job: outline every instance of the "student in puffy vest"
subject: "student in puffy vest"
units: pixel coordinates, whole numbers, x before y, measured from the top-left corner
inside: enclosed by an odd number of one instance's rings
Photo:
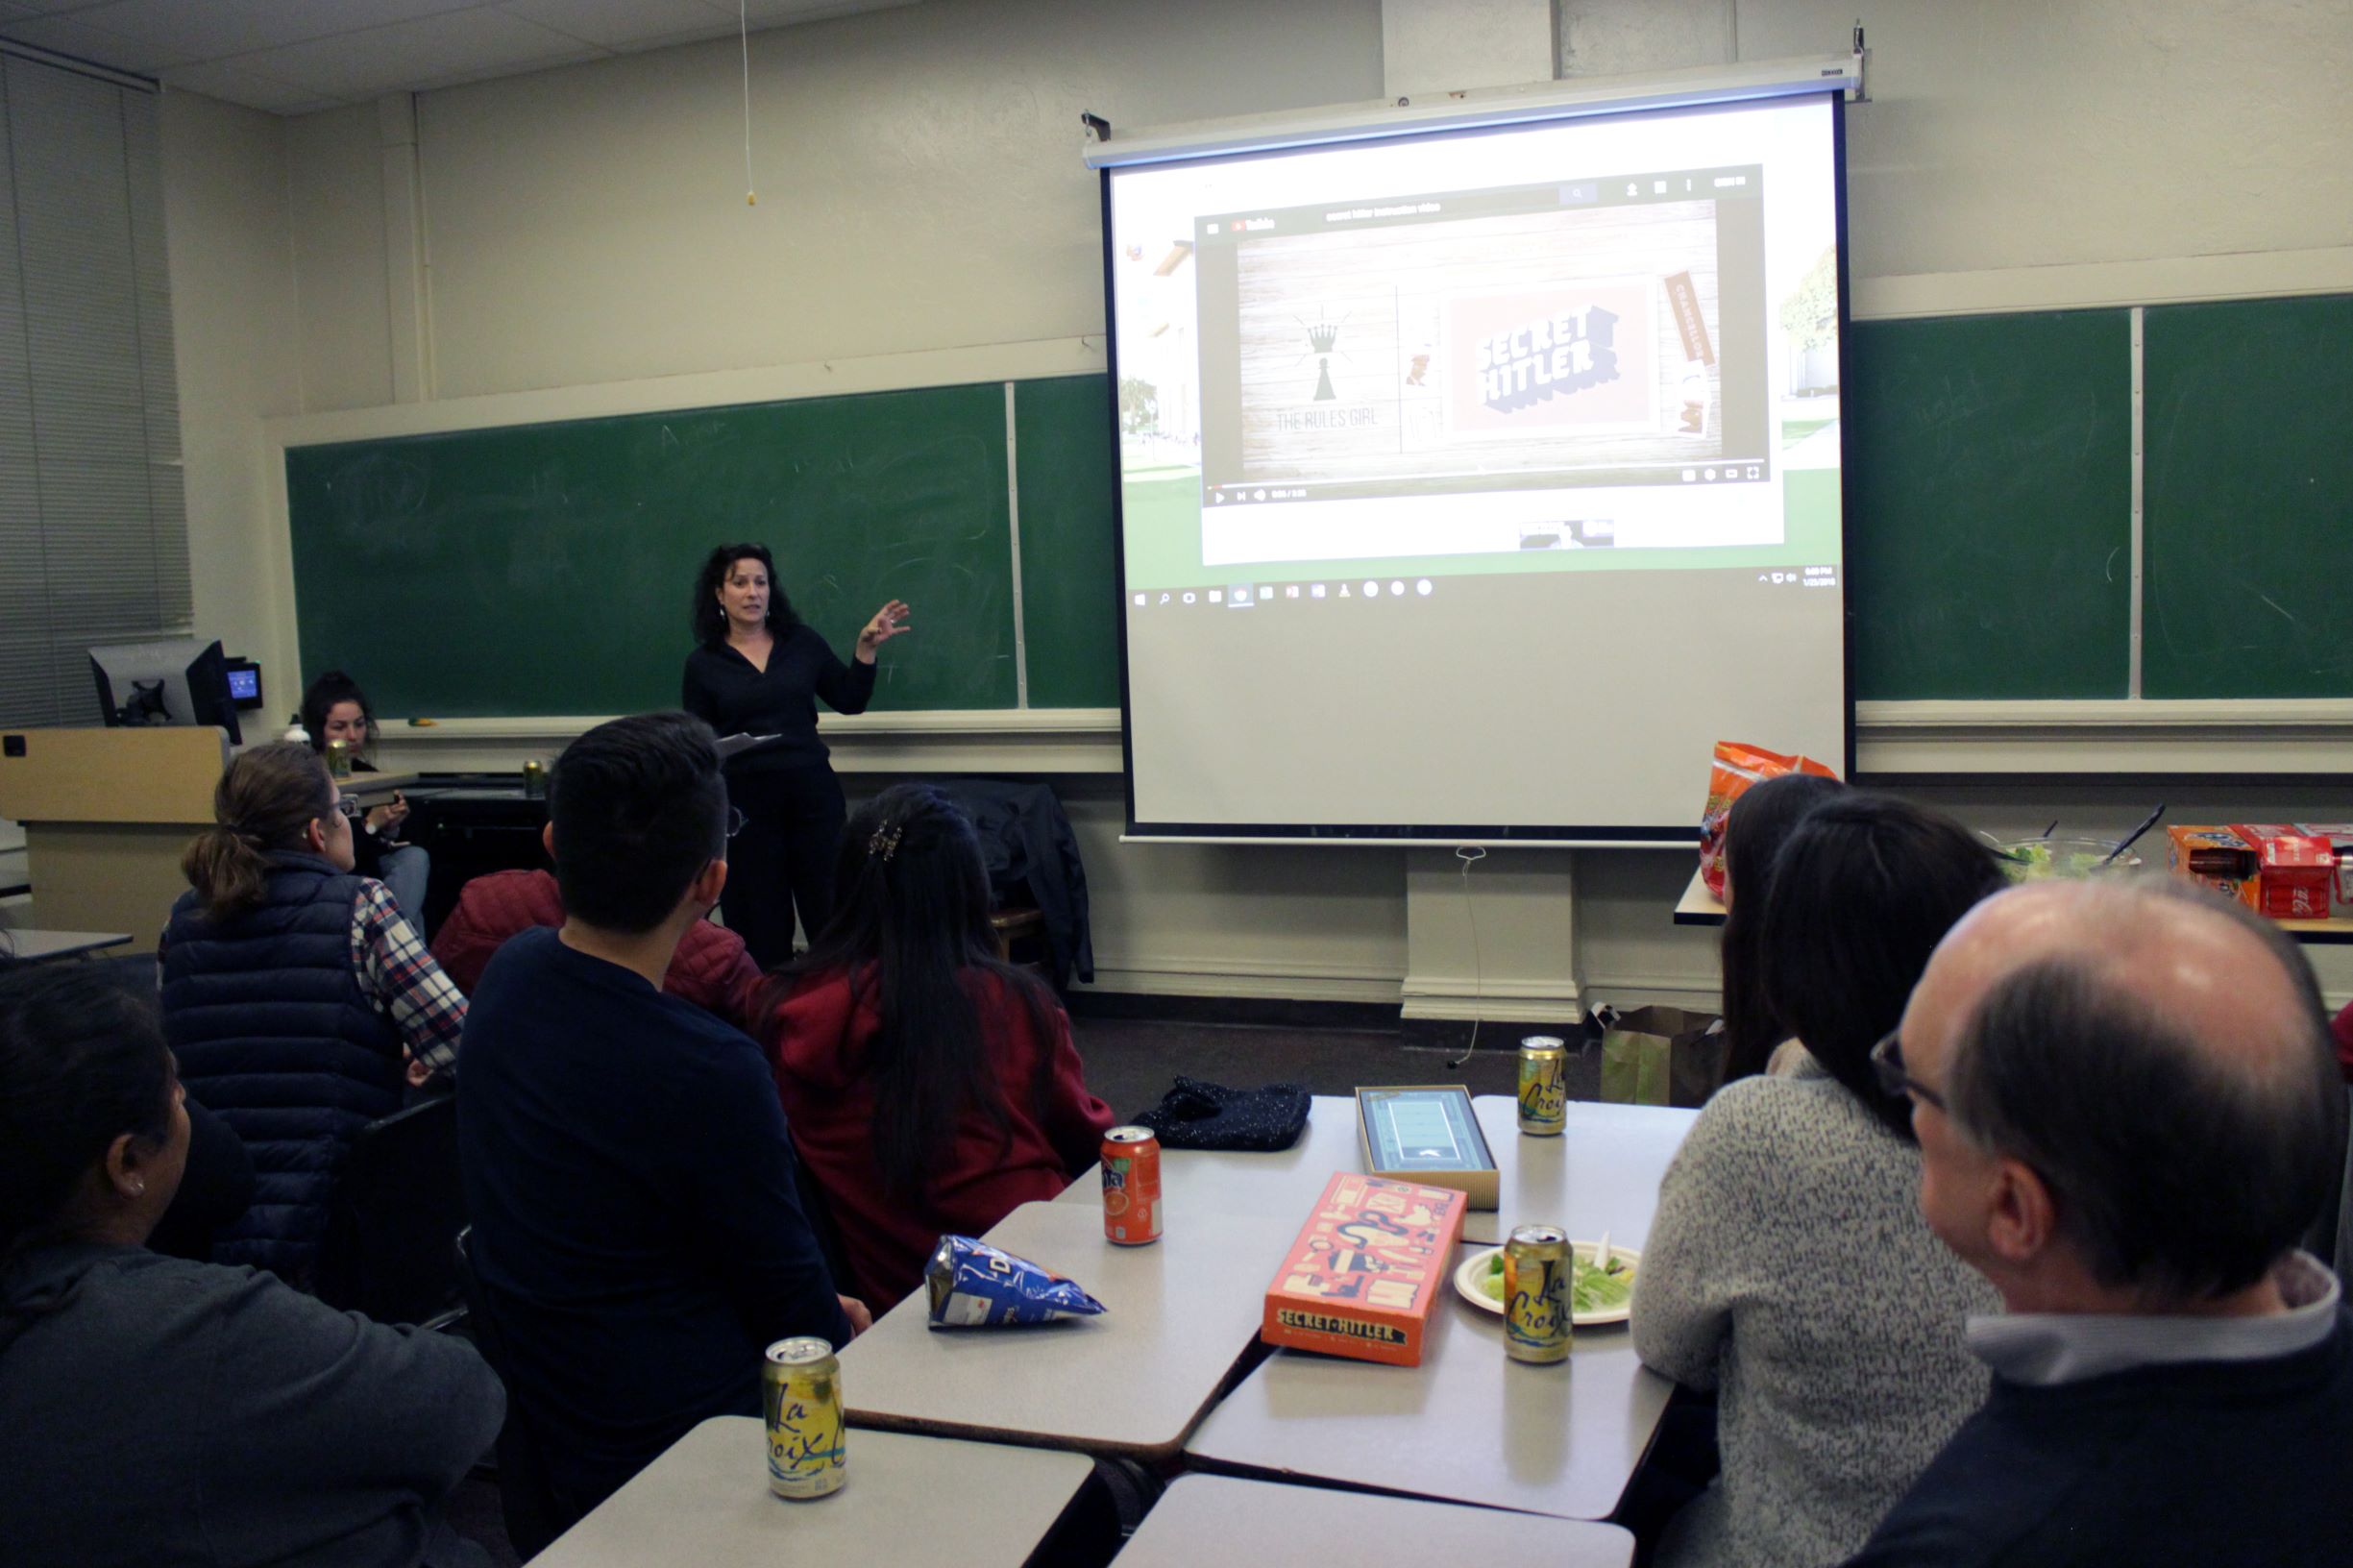
[[[233,1128],[250,1151],[257,1177],[254,1203],[215,1244],[215,1261],[257,1264],[300,1285],[309,1281],[342,1154],[360,1127],[402,1107],[404,1087],[453,1075],[466,1000],[430,957],[381,882],[355,875],[351,822],[322,760],[300,744],[278,743],[256,747],[234,760],[215,790],[216,824],[192,840],[182,864],[192,890],[176,902],[159,949],[165,1026],[187,1089]]]

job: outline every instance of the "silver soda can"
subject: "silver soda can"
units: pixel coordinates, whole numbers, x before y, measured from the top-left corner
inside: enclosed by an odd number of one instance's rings
[[[838,1360],[826,1339],[796,1336],[769,1346],[764,1358],[763,1389],[768,1443],[768,1471],[771,1489],[776,1496],[792,1500],[809,1500],[830,1495],[843,1487],[846,1478],[845,1417]]]
[[[1513,1229],[1505,1247],[1504,1301],[1507,1353],[1511,1360],[1540,1364],[1556,1363],[1568,1359],[1572,1342],[1571,1290],[1575,1260],[1566,1231],[1556,1225],[1531,1225]]]
[[[1566,1125],[1565,1042],[1557,1037],[1535,1036],[1524,1039],[1520,1047],[1518,1080],[1518,1127],[1521,1134],[1532,1136],[1561,1136]]]

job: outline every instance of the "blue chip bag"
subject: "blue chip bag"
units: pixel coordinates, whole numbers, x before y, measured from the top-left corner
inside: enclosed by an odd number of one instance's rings
[[[929,1300],[929,1324],[932,1329],[1039,1324],[1064,1317],[1100,1315],[1106,1308],[1070,1280],[968,1236],[943,1236],[929,1262],[925,1275]]]

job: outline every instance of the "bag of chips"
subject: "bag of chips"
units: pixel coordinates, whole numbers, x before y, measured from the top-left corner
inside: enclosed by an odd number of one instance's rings
[[[1835,771],[1803,755],[1786,755],[1745,744],[1719,741],[1714,747],[1709,789],[1702,819],[1701,868],[1707,890],[1720,900],[1726,886],[1724,845],[1726,822],[1733,803],[1751,786],[1765,779],[1799,772],[1835,779]]]
[[[929,1325],[933,1330],[978,1326],[1002,1326],[1045,1323],[1061,1317],[1097,1315],[1106,1311],[1102,1304],[1067,1278],[967,1236],[942,1236],[924,1273],[929,1298]]]

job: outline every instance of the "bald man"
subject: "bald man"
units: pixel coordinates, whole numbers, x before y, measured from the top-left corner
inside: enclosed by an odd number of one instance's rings
[[[2294,945],[2254,916],[2169,880],[2135,884],[2039,884],[1982,904],[1940,944],[1896,1033],[1874,1053],[1884,1084],[1909,1096],[1923,1157],[1921,1209],[1940,1240],[1995,1285],[2006,1313],[1969,1321],[1969,1345],[1995,1372],[1991,1394],[1850,1564],[2343,1564],[2353,1559],[2344,1496],[2353,1473],[2353,1339],[2334,1276],[2297,1245],[2341,1172],[2345,1104],[2316,984]]]

